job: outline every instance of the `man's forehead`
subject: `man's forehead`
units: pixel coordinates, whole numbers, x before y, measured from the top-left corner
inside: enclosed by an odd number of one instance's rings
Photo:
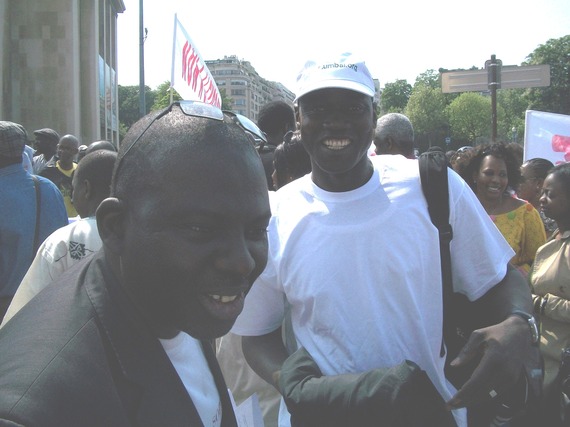
[[[65,138],[61,140],[60,140],[58,144],[58,145],[63,146],[69,146],[78,147],[78,143],[77,141],[70,138]]]

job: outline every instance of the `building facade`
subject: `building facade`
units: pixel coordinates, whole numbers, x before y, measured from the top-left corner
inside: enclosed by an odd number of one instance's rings
[[[232,111],[243,115],[254,121],[257,121],[260,108],[267,102],[275,100],[282,100],[292,104],[295,97],[294,93],[280,83],[268,81],[259,76],[250,62],[238,59],[234,54],[221,59],[204,61],[215,80],[220,92],[225,92],[226,98],[232,99]]]
[[[117,14],[125,11],[124,0],[0,0],[0,80],[2,87],[0,106],[0,119],[12,121],[22,124],[30,135],[33,130],[46,127],[52,128],[62,135],[72,134],[78,137],[81,143],[87,145],[95,140],[107,139],[117,145],[119,137],[117,73]]]

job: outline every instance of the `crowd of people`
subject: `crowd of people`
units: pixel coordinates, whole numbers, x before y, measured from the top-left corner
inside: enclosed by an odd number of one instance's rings
[[[451,239],[451,265],[454,291],[467,297],[479,309],[471,313],[477,326],[454,361],[446,360],[444,301],[438,232],[431,221],[419,177],[412,122],[402,113],[377,114],[374,82],[363,59],[347,53],[324,62],[309,60],[300,71],[295,102],[272,101],[262,108],[257,124],[197,101],[178,101],[159,112],[149,113],[130,128],[118,151],[106,140],[84,145],[74,136],[45,128],[34,131],[35,151],[30,149],[27,131],[19,124],[0,120],[0,425],[76,426],[177,425],[239,426],[234,407],[256,393],[266,427],[343,426],[564,426],[558,414],[561,352],[570,345],[570,164],[523,158],[514,146],[501,143],[484,144],[447,153]],[[448,381],[446,366],[453,370],[472,366],[469,378],[457,388]]]

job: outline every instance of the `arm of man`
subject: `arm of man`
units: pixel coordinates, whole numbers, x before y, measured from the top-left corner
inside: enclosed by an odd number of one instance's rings
[[[389,425],[423,426],[428,425],[449,426],[455,425],[453,417],[445,408],[443,400],[424,371],[411,362],[406,361],[394,368],[378,369],[358,374],[323,376],[316,364],[303,347],[289,357],[282,342],[281,327],[276,330],[263,336],[242,336],[242,350],[247,361],[256,373],[282,393],[293,421],[297,425],[326,425],[331,427],[344,426],[352,424],[364,427],[377,426],[377,420],[381,418]]]
[[[256,373],[279,391],[279,377],[282,365],[289,355],[283,343],[281,328],[275,330],[267,334],[258,336],[242,336],[242,351],[247,362]]]
[[[521,273],[509,264],[505,278],[476,302],[477,311],[496,322],[491,326],[476,330],[470,336],[468,341],[455,360],[450,363],[452,367],[460,367],[478,359],[478,364],[470,378],[448,403],[451,408],[471,406],[493,397],[493,391],[498,394],[508,390],[516,384],[525,366],[538,366],[537,347],[532,345],[532,335],[527,322],[521,316],[511,314],[516,311],[532,313],[532,302],[530,290]]]

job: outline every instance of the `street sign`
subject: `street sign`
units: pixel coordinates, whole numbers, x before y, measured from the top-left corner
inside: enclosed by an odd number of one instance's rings
[[[538,87],[543,87],[550,86],[550,65],[534,65],[532,66],[502,66],[500,73],[500,89]],[[480,92],[489,90],[488,72],[487,68],[482,70],[456,71],[446,72],[442,73],[442,92],[447,93],[476,91]]]
[[[537,87],[546,87],[550,86],[550,65],[537,65],[533,66],[526,66],[522,67],[512,66],[502,67],[500,89],[522,88]]]
[[[471,70],[469,71],[455,71],[442,73],[442,92],[445,93],[463,92],[476,91],[488,91],[488,74],[487,70]]]

